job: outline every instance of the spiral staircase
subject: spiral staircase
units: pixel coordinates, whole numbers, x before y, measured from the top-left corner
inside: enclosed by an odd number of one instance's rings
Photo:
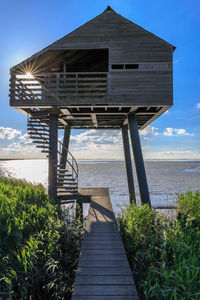
[[[58,146],[57,149],[57,162],[56,166],[57,180],[57,201],[61,204],[73,202],[78,194],[78,165],[75,159],[68,149],[65,148],[65,147],[59,139],[57,139]],[[39,115],[38,117],[36,116],[29,117],[27,123],[28,134],[32,141],[32,142],[36,144],[36,147],[41,149],[41,152],[46,154],[46,157],[48,157],[50,152],[52,151],[50,146],[49,139],[49,115]],[[61,159],[64,148],[66,156],[63,164],[63,159]]]

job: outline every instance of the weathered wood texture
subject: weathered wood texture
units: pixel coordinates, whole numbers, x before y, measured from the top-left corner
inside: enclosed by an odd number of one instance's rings
[[[49,166],[48,173],[49,173],[48,178],[48,192],[49,196],[55,199],[57,199],[57,153],[57,147],[58,127],[58,117],[55,115],[50,115],[49,120],[49,149],[50,147],[51,151],[49,151],[49,159],[48,157],[49,162]]]
[[[135,114],[130,114],[128,117],[129,128],[133,153],[136,169],[140,193],[141,201],[142,204],[149,204],[150,207],[151,205],[147,181],[145,168],[144,163],[141,146],[137,123]]]
[[[90,87],[82,85],[77,89],[76,84],[77,80],[76,75],[68,87],[64,86],[60,86],[56,97],[49,96],[49,88],[55,92],[55,86],[49,86],[47,81],[44,85],[43,93],[38,96],[42,99],[35,97],[37,91],[25,95],[23,87],[21,88],[17,83],[11,82],[11,106],[22,106],[31,104],[38,106],[66,106],[74,104],[80,105],[85,104],[96,105],[100,104],[111,105],[142,105],[146,106],[157,105],[172,105],[172,58],[174,47],[168,43],[121,16],[112,10],[107,8],[107,10],[74,31],[34,55],[29,59],[11,69],[12,72],[18,72],[32,66],[33,65],[41,74],[44,70],[49,72],[48,67],[57,64],[65,64],[70,61],[78,65],[78,61],[89,54],[83,51],[90,49],[102,49],[103,56],[108,49],[109,78],[109,82],[103,84],[98,77],[96,83],[101,85],[95,85],[95,83]],[[119,71],[112,69],[112,64],[138,64],[140,68]],[[95,70],[97,69],[98,62],[93,57]],[[16,91],[17,96],[12,94]],[[99,64],[99,71],[101,68],[101,64]]]
[[[124,153],[125,161],[127,177],[129,193],[129,199],[131,204],[134,201],[136,203],[135,191],[134,184],[134,179],[133,174],[131,157],[129,141],[128,128],[126,127],[122,127],[122,134]]]
[[[92,299],[139,299],[137,293],[132,276],[121,238],[110,201],[108,189],[102,188],[98,188],[94,189],[82,189],[79,191],[92,196],[86,226],[85,236],[82,243],[81,251],[78,265],[78,269],[75,282],[75,288],[72,298],[73,300]]]

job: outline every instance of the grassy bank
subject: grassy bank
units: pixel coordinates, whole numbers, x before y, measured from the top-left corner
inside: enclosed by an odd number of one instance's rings
[[[132,205],[123,210],[118,219],[122,236],[140,297],[140,299],[152,299],[195,300],[200,299],[200,191],[195,193],[189,192],[178,195],[178,205],[177,216],[174,220],[160,215],[157,211],[151,209],[146,205],[139,207]]]
[[[82,235],[82,227],[79,221],[69,219],[68,215],[63,213],[57,205],[50,201],[42,186],[29,184],[24,181],[0,177],[0,299],[43,299],[70,299],[80,247]]]

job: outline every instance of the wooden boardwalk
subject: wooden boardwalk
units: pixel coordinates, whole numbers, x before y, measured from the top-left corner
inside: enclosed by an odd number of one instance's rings
[[[134,300],[139,299],[137,293],[130,268],[117,225],[113,211],[108,189],[106,188],[97,188],[93,189],[81,189],[81,193],[87,195],[91,195],[91,202],[87,219],[85,236],[83,240],[79,259],[74,292],[72,296],[72,300],[108,300],[127,300],[131,299]]]

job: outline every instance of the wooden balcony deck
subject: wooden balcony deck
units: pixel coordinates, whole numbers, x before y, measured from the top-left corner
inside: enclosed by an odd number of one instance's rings
[[[83,241],[78,265],[78,269],[75,282],[75,287],[72,300],[89,300],[114,299],[112,300],[123,299],[139,300],[130,268],[117,225],[110,200],[108,189],[104,188],[97,188],[95,189],[81,189],[81,194],[91,195],[92,197],[87,220],[85,237]]]
[[[11,75],[10,83],[10,87],[11,105],[15,105],[18,103],[26,103],[30,105],[33,102],[44,104],[48,104],[50,101],[59,102],[68,98],[85,97],[94,98],[101,98],[107,96],[109,92],[108,73],[102,72],[97,73],[89,72],[82,72],[80,73],[50,73],[30,75],[30,74],[25,75],[15,74]]]

